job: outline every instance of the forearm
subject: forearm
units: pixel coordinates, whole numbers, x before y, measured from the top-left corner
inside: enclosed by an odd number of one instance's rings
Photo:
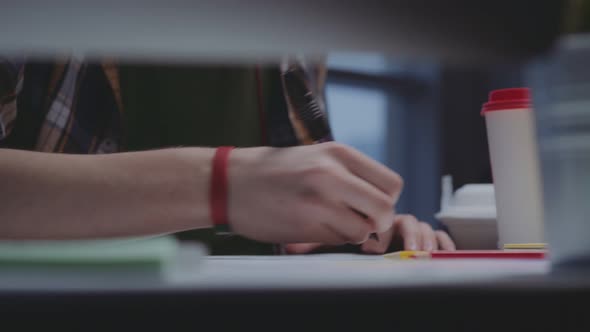
[[[78,155],[54,154],[0,149],[0,238],[79,238],[117,236],[129,236],[164,233],[211,226],[208,208],[208,198],[210,163],[215,149],[199,148],[183,148],[103,155]]]

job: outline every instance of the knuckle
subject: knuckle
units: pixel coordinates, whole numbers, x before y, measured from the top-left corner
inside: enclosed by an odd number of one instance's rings
[[[353,234],[352,233],[349,237],[350,242],[353,243],[358,244],[366,242],[368,240],[369,234],[368,229],[367,231],[363,230],[363,231]]]
[[[325,175],[330,173],[330,166],[324,163],[319,163],[321,164],[315,165],[307,169],[305,173],[308,177],[314,178],[318,176],[325,176]]]
[[[308,166],[303,170],[301,175],[305,178],[312,178],[314,179],[318,177],[323,177],[334,173],[336,168],[333,164],[327,161],[319,161],[312,165]]]
[[[371,211],[368,214],[375,218],[381,219],[387,217],[392,217],[394,209],[394,203],[392,198],[384,194],[380,194],[372,197],[373,211]]]
[[[304,189],[303,192],[310,194],[318,194],[321,187],[323,183],[336,176],[336,172],[335,168],[327,163],[323,162],[305,168],[298,174],[300,183]]]
[[[395,215],[395,221],[398,222],[403,222],[406,218],[406,216],[408,215],[399,213]]]
[[[387,214],[383,219],[381,223],[381,229],[382,231],[386,231],[392,228],[393,227],[394,219],[391,214]]]
[[[396,172],[395,171],[393,176],[394,180],[394,184],[397,184],[397,186],[400,190],[403,189],[404,185],[404,180],[401,175]]]
[[[327,151],[333,155],[338,156],[346,155],[351,153],[352,152],[352,148],[344,144],[336,142],[326,142],[324,146]]]
[[[350,234],[347,234],[347,240],[349,243],[360,244],[366,242],[368,239],[371,231],[371,227],[366,223],[365,222],[361,222],[357,226],[355,231],[350,232]]]
[[[402,191],[404,187],[404,179],[398,174],[399,173],[393,172],[391,178],[392,178],[390,186],[391,190],[390,194],[394,197],[399,195]]]
[[[421,230],[420,226],[419,228],[417,222],[413,221],[412,220],[412,219],[407,218],[408,222],[404,227],[406,233],[413,236],[417,236],[420,235],[421,231]]]
[[[434,232],[431,226],[429,226],[431,225],[425,222],[421,221],[420,220],[419,224],[422,229],[427,232]]]
[[[332,187],[333,185],[346,182],[346,174],[335,164],[328,161],[321,161],[314,165],[307,167],[299,173],[300,178],[300,182],[307,191],[318,194],[319,192],[324,191],[328,188]]]
[[[376,202],[379,210],[380,215],[383,214],[388,214],[393,211],[393,207],[394,203],[392,198],[382,194]]]
[[[400,216],[402,219],[404,223],[413,224],[417,224],[418,222],[418,221],[413,215],[409,214],[405,214]]]
[[[376,225],[375,225],[377,229],[379,232],[383,232],[389,229],[393,226],[394,220],[393,211],[390,206],[389,208],[383,211],[379,214],[377,218],[374,219]]]

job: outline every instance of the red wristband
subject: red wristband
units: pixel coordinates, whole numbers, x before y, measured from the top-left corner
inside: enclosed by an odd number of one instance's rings
[[[228,225],[228,174],[228,166],[229,154],[234,147],[230,146],[217,147],[212,163],[212,168],[210,186],[210,214],[214,225]]]

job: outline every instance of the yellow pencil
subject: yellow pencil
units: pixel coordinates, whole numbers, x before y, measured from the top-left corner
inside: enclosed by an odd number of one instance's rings
[[[426,251],[415,251],[409,250],[407,251],[402,251],[394,252],[383,255],[384,258],[392,259],[407,260],[411,259],[428,258],[430,257],[430,253]]]
[[[504,249],[546,249],[547,245],[544,243],[510,243],[504,245]]]

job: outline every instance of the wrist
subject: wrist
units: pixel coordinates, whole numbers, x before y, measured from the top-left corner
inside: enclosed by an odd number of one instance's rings
[[[211,162],[211,169],[209,195],[209,209],[211,221],[216,229],[221,232],[230,232],[230,225],[228,215],[229,185],[229,173],[229,158],[234,146],[221,146],[215,149],[215,153]]]
[[[263,156],[271,151],[277,149],[270,147],[251,147],[249,148],[235,148],[232,152],[229,158],[229,173],[228,173],[230,177],[237,176],[242,176],[242,173],[248,173],[248,169],[263,159]]]
[[[215,153],[215,149],[209,148],[180,148],[167,150],[172,153],[170,160],[172,167],[171,177],[176,179],[174,187],[184,193],[183,195],[169,195],[174,201],[179,213],[183,210],[180,220],[182,229],[212,228],[213,223],[210,217],[209,208],[209,189],[212,169],[211,161]]]
[[[228,164],[228,216],[231,226],[232,232],[239,235],[249,237],[249,225],[254,221],[251,220],[252,210],[260,207],[242,204],[245,201],[252,201],[245,198],[244,195],[258,195],[256,184],[264,179],[257,180],[256,178],[260,177],[258,172],[259,166],[265,155],[276,149],[269,147],[253,147],[251,148],[237,148],[232,151],[229,157]]]

